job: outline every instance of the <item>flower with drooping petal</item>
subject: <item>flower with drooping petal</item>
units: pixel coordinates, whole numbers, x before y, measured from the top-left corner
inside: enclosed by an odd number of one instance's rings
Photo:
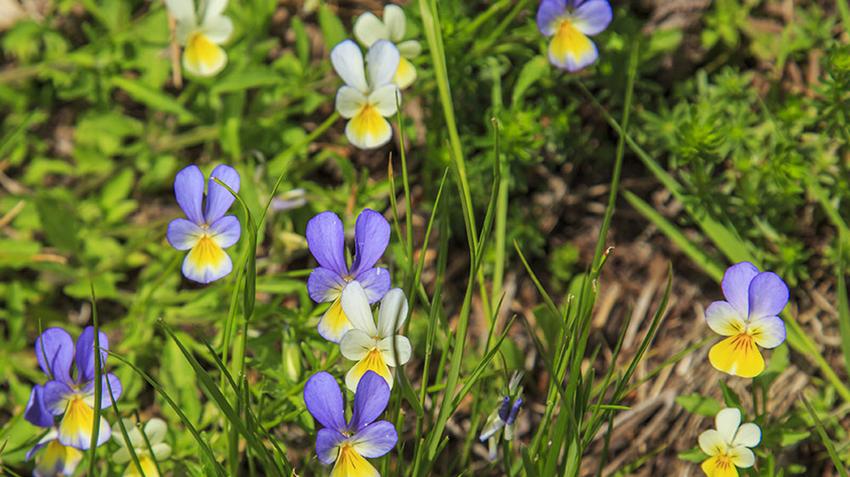
[[[375,267],[376,262],[380,259],[388,245],[390,237],[390,225],[380,213],[370,209],[364,209],[356,220],[354,237],[355,245],[355,254],[350,269],[347,265],[346,258],[345,236],[342,222],[336,214],[326,211],[315,216],[307,223],[306,234],[309,249],[319,264],[309,276],[307,286],[311,298],[318,303],[333,303],[318,323],[318,332],[326,339],[333,342],[339,342],[343,336],[352,326],[342,308],[340,301],[343,289],[350,283],[358,282],[366,293],[369,303],[373,303],[381,299],[390,287],[390,277],[387,269]]]
[[[50,379],[43,385],[36,385],[33,389],[24,416],[29,422],[42,427],[56,426],[56,439],[59,444],[81,450],[89,450],[95,422],[95,370],[94,327],[87,327],[79,337],[75,346],[70,335],[62,328],[50,328],[44,331],[35,343],[35,351],[40,367]],[[122,385],[114,374],[101,374],[101,410],[111,407],[113,397],[116,401],[122,393]],[[101,445],[109,439],[111,430],[105,418],[100,416],[97,446]],[[109,347],[107,336],[100,331],[99,336],[101,367],[105,364]],[[61,450],[49,443],[48,450],[53,450],[51,458],[61,455]],[[65,452],[65,462],[77,454]],[[108,394],[111,385],[112,397]]]
[[[393,115],[397,112],[399,88],[392,82],[401,58],[398,49],[388,40],[378,40],[367,51],[365,69],[363,53],[354,41],[346,40],[337,45],[331,52],[331,61],[335,70],[345,84],[338,89],[335,102],[337,110],[342,117],[348,119],[345,131],[348,140],[355,146],[362,149],[373,149],[387,144],[392,139],[392,127],[385,118]]]
[[[407,338],[397,334],[406,320],[408,311],[408,303],[402,290],[397,288],[388,291],[381,302],[376,326],[366,293],[358,282],[351,282],[342,292],[341,305],[353,328],[344,334],[340,343],[340,349],[343,356],[357,362],[346,375],[346,386],[351,390],[355,390],[365,373],[369,371],[375,372],[384,378],[391,389],[393,384],[393,377],[390,367],[403,365],[409,360],[412,352],[411,345]]]
[[[152,418],[144,426],[143,431],[129,419],[123,419],[123,424],[127,432],[130,443],[134,450],[145,477],[157,477],[161,475],[158,470],[157,463],[167,459],[171,454],[171,448],[167,443],[163,442],[167,433],[167,424],[159,418]],[[112,434],[113,439],[120,447],[113,455],[113,461],[119,464],[128,464],[123,475],[127,477],[138,477],[142,475],[133,460],[118,423],[113,425]]]
[[[419,42],[415,40],[404,40],[406,28],[406,17],[402,8],[393,4],[389,4],[384,7],[383,21],[371,12],[367,12],[358,17],[353,28],[354,34],[358,41],[367,48],[371,47],[374,43],[380,40],[387,40],[393,42],[399,51],[400,55],[399,64],[394,76],[394,82],[399,88],[404,89],[410,86],[415,80],[417,75],[415,67],[410,60],[421,54],[422,48]]]
[[[514,434],[514,424],[519,411],[523,403],[521,396],[522,392],[520,385],[523,376],[523,372],[517,372],[512,376],[509,386],[509,394],[505,395],[499,407],[490,414],[478,439],[482,442],[489,441],[489,459],[492,461],[496,459],[499,440],[503,430],[505,440],[509,441],[513,440]]]
[[[705,311],[705,317],[708,325],[712,330],[726,338],[713,346],[709,353],[709,360],[716,369],[729,374],[749,378],[757,376],[765,369],[765,363],[758,347],[772,349],[784,343],[786,332],[783,320],[778,316],[787,304],[789,297],[788,287],[779,276],[771,272],[760,272],[752,263],[742,262],[727,268],[721,284],[725,300],[713,302]]]
[[[542,0],[537,13],[537,22],[540,32],[547,37],[553,37],[549,45],[548,52],[549,60],[553,65],[571,72],[576,72],[595,62],[598,57],[598,53],[595,43],[587,36],[593,36],[605,30],[612,20],[613,13],[608,0]]]
[[[750,448],[757,446],[761,439],[761,430],[756,424],[752,423],[741,424],[741,412],[735,408],[725,408],[718,413],[715,418],[716,428],[705,431],[699,437],[699,447],[710,457],[702,463],[701,468],[708,477],[738,477],[737,468],[748,468],[753,466],[756,458]]]
[[[194,0],[165,0],[166,6],[177,23],[176,37],[178,42],[184,47],[183,56],[183,66],[187,71],[196,76],[207,77],[215,75],[225,67],[227,62],[227,55],[220,45],[227,41],[232,33],[233,27],[232,21],[223,14],[227,4],[227,0],[200,0],[197,9]]]
[[[335,465],[329,477],[380,477],[379,473],[365,458],[379,458],[392,450],[398,439],[396,429],[391,423],[384,420],[376,421],[384,411],[389,401],[390,391],[384,379],[372,372],[366,373],[360,381],[355,393],[353,408],[350,420],[346,423],[342,392],[336,380],[328,372],[319,372],[311,377],[305,385],[303,395],[306,406],[311,415],[324,427],[317,432],[316,443],[316,450],[320,463]]]
[[[241,227],[238,218],[232,215],[225,215],[234,200],[234,196],[224,187],[212,179],[217,178],[235,192],[239,192],[240,180],[238,172],[230,166],[220,165],[213,170],[207,185],[206,203],[204,205],[205,176],[197,166],[191,165],[180,171],[175,178],[174,187],[176,200],[188,219],[179,218],[174,220],[168,225],[167,240],[175,249],[183,251],[190,250],[183,261],[182,272],[187,279],[204,284],[217,280],[229,274],[232,270],[232,260],[224,250],[237,242],[241,234]]]

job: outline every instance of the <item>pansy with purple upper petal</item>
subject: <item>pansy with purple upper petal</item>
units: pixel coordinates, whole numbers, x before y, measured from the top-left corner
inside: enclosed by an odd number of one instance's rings
[[[355,226],[355,255],[350,268],[347,266],[343,223],[336,214],[328,211],[316,215],[307,223],[306,234],[309,248],[319,265],[309,276],[307,286],[311,298],[318,303],[328,302],[333,303],[320,320],[318,327],[319,334],[331,342],[339,342],[352,325],[342,309],[341,302],[342,291],[348,283],[357,281],[365,292],[369,303],[373,303],[381,299],[390,287],[390,277],[387,269],[374,267],[388,246],[390,235],[390,225],[382,215],[372,209],[364,209],[357,218]]]
[[[756,266],[749,262],[742,262],[728,268],[725,273],[721,285],[726,300],[714,301],[705,311],[705,316],[708,326],[717,333],[727,338],[714,345],[709,352],[709,360],[716,369],[729,374],[749,378],[757,376],[765,369],[765,363],[758,346],[769,349],[777,347],[785,341],[786,332],[783,320],[778,316],[787,304],[789,297],[789,290],[783,280],[773,272],[760,272]]]
[[[542,0],[537,13],[537,22],[540,32],[547,37],[553,37],[548,50],[549,59],[553,65],[571,72],[575,72],[584,68],[595,62],[598,57],[598,52],[595,44],[589,37],[605,30],[613,18],[613,13],[608,0]]]
[[[75,346],[69,334],[61,328],[49,328],[36,340],[35,351],[40,366],[50,379],[45,385],[36,385],[33,389],[24,416],[30,423],[42,427],[55,427],[57,444],[52,443],[53,438],[41,442],[30,453],[35,453],[40,447],[48,446],[42,461],[53,462],[51,469],[63,454],[63,461],[72,462],[75,453],[61,449],[59,445],[81,450],[89,449],[94,426],[95,376],[94,328],[88,326],[79,337]],[[113,398],[118,400],[123,388],[117,377],[111,374],[102,374],[101,409],[110,408]],[[111,432],[106,419],[101,416],[97,443],[98,447],[108,440]],[[101,367],[105,363],[108,349],[108,338],[102,331],[99,335]],[[109,386],[112,391],[112,397],[108,394]]]
[[[212,179],[216,178],[236,192],[240,189],[240,177],[237,171],[230,166],[219,165],[212,172],[207,186],[206,201],[204,196],[206,179],[200,169],[194,164],[183,169],[176,175],[174,185],[176,199],[187,218],[177,218],[168,225],[167,240],[175,249],[183,251],[190,250],[183,261],[182,272],[187,279],[200,283],[207,284],[228,275],[232,270],[232,262],[229,255],[223,250],[237,243],[241,234],[241,227],[238,218],[232,215],[225,215],[235,199],[227,189]]]
[[[374,372],[368,371],[358,384],[354,399],[353,409],[350,420],[346,423],[342,392],[336,380],[327,372],[320,372],[312,376],[307,382],[304,389],[304,400],[309,413],[324,427],[318,431],[316,441],[316,450],[319,460],[324,464],[335,464],[329,477],[380,477],[380,473],[365,459],[381,457],[393,449],[398,439],[395,427],[389,422],[384,420],[376,421],[386,408],[389,400],[390,390],[385,380]]]

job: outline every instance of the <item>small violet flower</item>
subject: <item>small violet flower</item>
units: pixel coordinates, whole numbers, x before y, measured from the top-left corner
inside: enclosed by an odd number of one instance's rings
[[[72,447],[62,445],[58,440],[58,432],[54,426],[26,455],[26,459],[30,460],[35,456],[35,467],[33,471],[33,477],[57,477],[62,475],[67,476],[72,476],[83,457],[83,452]]]
[[[717,333],[727,338],[714,345],[709,352],[709,360],[714,367],[722,372],[747,378],[758,376],[765,369],[765,362],[757,346],[769,349],[775,348],[784,342],[786,335],[784,323],[778,316],[787,304],[789,297],[788,287],[779,276],[771,272],[759,272],[758,268],[748,262],[743,262],[727,268],[721,284],[725,300],[713,302],[705,311],[705,316],[708,326]]]
[[[384,7],[383,21],[369,11],[357,18],[353,28],[354,34],[359,43],[368,48],[380,40],[388,40],[394,43],[400,54],[400,59],[393,81],[399,88],[404,89],[410,86],[415,80],[417,76],[415,67],[410,60],[418,56],[423,49],[417,40],[404,40],[406,28],[406,18],[402,8],[393,4],[389,4]]]
[[[331,302],[331,306],[321,319],[318,325],[319,334],[331,342],[339,342],[352,325],[346,316],[341,305],[342,292],[348,283],[358,282],[365,292],[369,303],[373,303],[381,299],[390,287],[390,277],[388,271],[374,266],[383,254],[388,245],[390,237],[390,225],[382,215],[372,209],[364,209],[357,218],[355,226],[355,256],[350,268],[346,265],[345,236],[342,222],[337,215],[329,211],[318,214],[309,221],[306,228],[306,236],[309,248],[319,265],[309,276],[307,286],[311,298],[318,303]]]
[[[540,32],[547,37],[553,37],[548,50],[549,61],[554,65],[570,72],[576,72],[595,62],[598,57],[597,47],[589,37],[605,30],[612,20],[613,13],[608,0],[542,0],[537,13],[537,22]]]
[[[362,149],[373,149],[387,144],[392,139],[392,127],[385,118],[394,115],[397,111],[397,104],[398,87],[392,82],[400,61],[399,50],[388,40],[379,40],[372,44],[367,53],[365,66],[362,52],[355,42],[346,39],[333,48],[330,55],[333,67],[345,84],[339,88],[336,97],[336,108],[342,117],[348,119],[345,131],[348,140],[355,146]]]
[[[128,464],[124,473],[124,477],[139,477],[143,475],[147,477],[161,477],[156,463],[167,459],[171,454],[171,448],[168,444],[163,442],[167,433],[167,424],[159,418],[153,418],[147,422],[142,430],[129,419],[123,419],[123,424],[126,430],[131,444],[142,468],[143,474],[139,472],[133,460],[124,437],[118,424],[113,425],[112,432],[113,439],[120,447],[113,455],[113,461],[119,464]]]
[[[307,382],[304,389],[304,401],[309,412],[324,427],[318,431],[316,442],[316,450],[319,460],[324,464],[335,464],[330,477],[380,477],[379,473],[365,458],[379,458],[392,450],[398,439],[397,432],[392,424],[384,420],[375,421],[384,411],[389,401],[390,391],[384,379],[372,372],[367,372],[360,381],[355,394],[351,419],[346,423],[342,392],[335,379],[328,372],[319,372],[311,377]]]
[[[39,365],[50,380],[43,385],[36,385],[32,391],[24,416],[29,422],[41,427],[56,427],[55,438],[59,445],[81,450],[90,449],[95,415],[95,374],[94,329],[88,326],[79,337],[75,346],[69,334],[61,328],[49,328],[36,340],[35,351]],[[122,392],[122,386],[117,377],[111,374],[102,374],[101,410],[111,406],[113,398],[117,400]],[[40,463],[54,460],[58,463],[63,452],[51,439],[43,440],[36,447],[47,445],[47,450]],[[110,428],[105,418],[100,416],[97,447],[106,442],[110,436]],[[101,367],[106,362],[108,347],[108,338],[102,331],[99,335]],[[73,462],[77,454],[65,449],[62,461],[66,465]],[[72,375],[72,367],[76,368],[75,376]],[[108,394],[111,386],[112,397]],[[58,425],[54,418],[59,418]],[[34,448],[31,453],[39,450]]]
[[[750,448],[757,446],[761,439],[761,430],[756,424],[752,423],[741,424],[741,412],[735,408],[725,408],[716,415],[716,429],[707,430],[700,435],[698,440],[700,448],[710,457],[702,463],[701,467],[707,477],[738,477],[737,468],[748,468],[753,466],[756,458]]]
[[[513,375],[509,384],[509,394],[504,397],[499,407],[490,414],[478,439],[482,442],[489,441],[489,458],[491,461],[496,460],[498,445],[502,432],[506,441],[511,441],[514,437],[514,425],[519,411],[523,403],[521,396],[522,392],[520,385],[523,375],[520,371]]]
[[[178,42],[184,47],[183,56],[183,67],[193,75],[204,77],[214,76],[224,68],[227,62],[227,53],[219,46],[228,40],[233,30],[233,25],[230,19],[222,14],[226,7],[228,0],[199,0],[200,3],[197,10],[193,0],[165,0],[166,6],[177,23],[176,37]]]
[[[235,192],[239,192],[240,180],[238,172],[230,166],[220,165],[213,170],[208,183],[205,208],[203,207],[205,183],[205,178],[198,166],[192,165],[180,171],[175,178],[174,187],[176,199],[188,219],[179,218],[172,221],[168,226],[167,239],[174,248],[181,251],[190,250],[183,261],[182,272],[187,279],[200,283],[206,284],[228,275],[232,270],[232,262],[229,255],[223,250],[233,245],[239,240],[241,233],[240,223],[237,217],[225,214],[233,203],[235,197],[225,188],[212,179],[217,178]]]
[[[346,386],[354,392],[365,373],[372,371],[384,378],[391,389],[393,384],[393,375],[389,368],[405,364],[410,358],[412,350],[408,339],[397,334],[405,322],[408,312],[408,303],[402,290],[397,288],[388,291],[381,302],[378,318],[377,327],[365,292],[358,282],[351,282],[342,292],[341,305],[353,328],[344,334],[340,343],[340,349],[343,356],[357,362],[346,375]]]

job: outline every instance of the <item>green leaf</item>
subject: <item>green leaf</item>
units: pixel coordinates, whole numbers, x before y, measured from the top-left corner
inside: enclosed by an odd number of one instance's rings
[[[79,225],[75,211],[68,201],[45,195],[35,198],[36,207],[41,222],[42,228],[48,243],[65,252],[72,254],[78,253],[81,248],[79,241]],[[81,298],[89,297],[87,286]]]
[[[332,10],[327,5],[323,4],[319,9],[318,16],[320,27],[322,31],[326,46],[330,49],[347,38],[346,30],[342,22]]]
[[[690,413],[710,417],[714,417],[724,406],[715,399],[701,395],[697,393],[687,394],[676,397],[675,401]]]
[[[189,122],[194,120],[194,115],[186,109],[174,98],[141,82],[121,76],[116,76],[111,79],[112,86],[124,90],[130,97],[154,110],[176,115],[181,122]]]

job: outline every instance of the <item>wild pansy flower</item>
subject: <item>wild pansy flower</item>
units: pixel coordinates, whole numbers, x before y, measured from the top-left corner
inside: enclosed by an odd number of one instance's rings
[[[382,215],[372,209],[364,209],[356,220],[354,237],[355,245],[355,256],[350,268],[346,264],[345,236],[342,222],[337,215],[329,211],[318,214],[309,221],[306,228],[306,236],[309,248],[319,265],[309,276],[307,284],[310,297],[318,303],[333,303],[320,320],[318,330],[321,336],[332,342],[339,342],[352,325],[343,311],[340,301],[343,289],[350,283],[358,282],[366,294],[369,303],[373,303],[381,299],[390,287],[390,276],[386,269],[375,267],[376,262],[380,259],[389,243],[390,233],[390,225]]]
[[[27,452],[26,461],[35,458],[35,466],[33,475],[37,477],[52,477],[62,475],[71,476],[83,457],[83,452],[72,447],[61,444],[58,440],[58,431],[55,427],[55,418],[44,405],[43,396],[44,387],[37,384],[33,389],[24,414],[25,419],[33,425],[50,429],[36,445]]]
[[[612,20],[613,13],[608,0],[542,0],[537,13],[537,22],[540,32],[547,37],[553,37],[549,45],[548,52],[549,60],[553,65],[571,72],[575,72],[595,62],[598,57],[598,52],[595,44],[588,36],[595,35],[605,30]]]
[[[186,278],[196,282],[206,284],[228,275],[232,270],[232,262],[229,255],[223,250],[233,245],[239,240],[241,232],[240,222],[237,217],[225,214],[233,203],[235,197],[225,188],[212,179],[217,178],[235,192],[239,192],[240,180],[238,172],[230,166],[218,165],[212,172],[207,188],[206,202],[204,207],[205,176],[197,166],[191,165],[180,171],[175,177],[174,186],[176,200],[188,219],[179,218],[172,221],[168,226],[167,239],[174,248],[181,251],[190,250],[183,261],[182,272]]]
[[[204,77],[213,76],[222,70],[227,62],[227,53],[219,46],[228,40],[233,30],[233,25],[230,19],[222,14],[227,4],[227,0],[200,0],[197,10],[193,0],[165,0],[166,6],[177,23],[176,40],[184,47],[183,56],[183,65],[186,70],[195,75]]]
[[[145,477],[160,477],[156,463],[167,459],[171,454],[171,448],[168,444],[163,442],[167,433],[167,424],[159,418],[152,418],[144,426],[142,430],[129,419],[123,419],[123,424],[126,430],[131,444],[142,468]],[[113,455],[113,461],[119,464],[128,464],[123,475],[127,477],[138,477],[142,475],[133,461],[125,439],[117,422],[113,427],[112,432],[113,439],[120,447]]]
[[[370,12],[363,13],[356,21],[353,28],[354,34],[358,41],[367,48],[371,47],[374,43],[380,40],[387,40],[393,42],[399,51],[400,55],[399,63],[393,80],[399,88],[404,89],[410,86],[415,80],[417,75],[415,67],[409,60],[414,58],[420,54],[423,49],[417,40],[403,40],[406,29],[406,17],[402,8],[393,4],[389,4],[384,7],[383,21]]]
[[[345,84],[339,88],[336,97],[336,109],[343,118],[349,119],[345,131],[347,137],[354,146],[363,149],[377,148],[389,142],[392,137],[392,127],[385,118],[394,115],[397,111],[397,103],[398,87],[392,82],[401,58],[398,49],[388,40],[378,40],[367,51],[365,69],[362,51],[352,40],[345,40],[334,47],[331,53],[331,61],[334,68]]]
[[[372,311],[365,292],[358,282],[352,282],[342,291],[341,306],[354,328],[345,333],[340,342],[340,349],[343,356],[357,362],[346,375],[346,386],[352,391],[356,389],[360,380],[369,371],[375,372],[384,378],[391,389],[393,382],[393,377],[390,367],[404,365],[410,358],[412,350],[408,339],[397,334],[407,318],[408,304],[405,296],[401,289],[396,288],[388,291],[381,301],[377,325],[374,320]]]
[[[509,394],[504,397],[499,407],[490,414],[478,439],[482,442],[489,441],[489,460],[496,460],[499,440],[503,431],[505,440],[509,441],[513,440],[514,434],[514,424],[519,411],[523,403],[521,396],[522,392],[520,385],[523,375],[521,372],[515,372],[512,377],[509,384]]]
[[[372,372],[366,373],[360,381],[355,394],[351,419],[346,423],[342,392],[335,379],[328,372],[319,372],[311,377],[305,385],[303,394],[307,409],[323,427],[318,431],[316,441],[316,451],[320,462],[324,464],[335,464],[330,477],[380,477],[379,473],[365,458],[379,458],[392,450],[398,439],[396,430],[392,424],[384,420],[375,421],[384,411],[389,401],[390,391],[384,379]]]
[[[756,424],[752,423],[741,424],[741,412],[735,408],[726,408],[718,412],[715,419],[717,429],[711,429],[704,432],[699,436],[699,447],[710,457],[702,463],[701,468],[708,477],[738,477],[737,468],[748,468],[753,466],[756,458],[750,448],[757,446],[761,439],[761,430]]]
[[[81,450],[89,450],[94,426],[95,382],[94,328],[86,327],[78,339],[75,346],[69,334],[61,328],[50,328],[44,331],[35,343],[35,351],[39,365],[50,380],[43,385],[38,385],[33,388],[25,416],[28,421],[43,427],[52,427],[56,417],[61,418],[56,427],[58,444]],[[101,410],[111,406],[113,398],[117,400],[122,393],[122,386],[117,377],[111,374],[102,374]],[[101,415],[100,420],[97,447],[109,439],[111,430],[105,418]],[[105,364],[108,348],[108,340],[106,335],[100,331],[99,336],[101,367]],[[49,459],[59,458],[61,450],[50,442],[47,451],[54,450]],[[65,461],[76,455],[65,451]],[[112,391],[112,398],[109,393],[109,385]],[[77,372],[72,374],[72,366]]]
[[[784,342],[786,335],[784,323],[778,316],[787,304],[789,297],[788,287],[779,276],[771,272],[760,272],[752,263],[742,262],[727,268],[721,284],[725,300],[713,302],[704,312],[708,326],[717,333],[728,338],[714,345],[709,352],[709,360],[716,369],[729,374],[749,378],[759,375],[765,369],[765,362],[757,346],[769,349],[777,347]]]

